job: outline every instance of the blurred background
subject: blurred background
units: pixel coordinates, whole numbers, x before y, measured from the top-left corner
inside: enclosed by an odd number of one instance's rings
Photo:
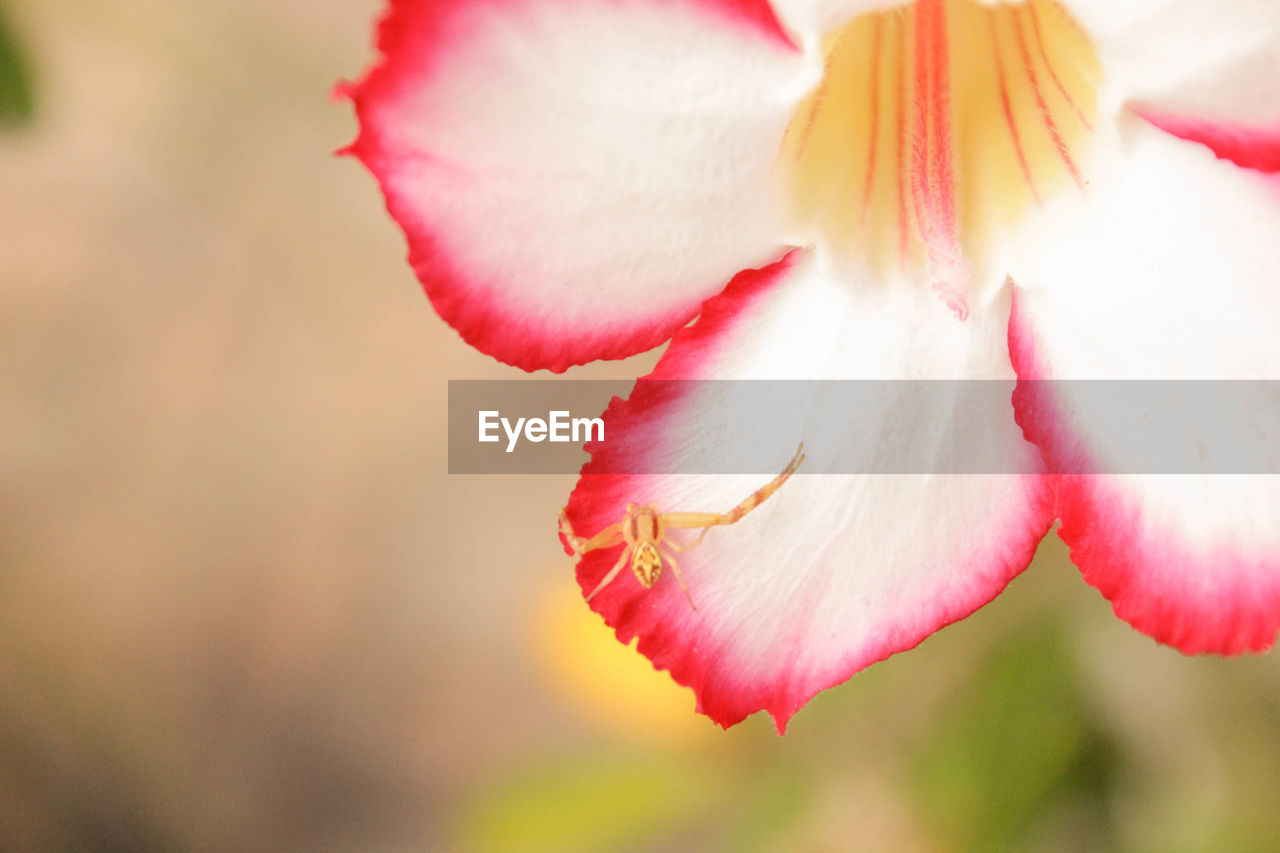
[[[403,260],[404,248],[371,179],[355,162],[330,155],[355,134],[349,107],[328,101],[330,85],[367,65],[376,0],[58,0],[0,0],[0,851],[798,850],[1276,850],[1280,836],[1280,658],[1188,659],[1131,631],[1079,577],[1051,535],[1032,568],[989,608],[811,702],[780,739],[759,716],[726,733],[693,714],[693,697],[621,645],[582,604],[554,524],[573,477],[448,477],[444,442],[447,379],[519,376],[469,349],[433,313]],[[654,355],[573,373],[580,378],[637,376],[656,360]]]

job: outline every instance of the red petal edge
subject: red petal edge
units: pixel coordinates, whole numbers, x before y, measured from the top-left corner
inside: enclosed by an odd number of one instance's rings
[[[406,233],[408,260],[435,310],[469,344],[496,359],[528,371],[546,369],[559,374],[572,366],[597,360],[623,358],[657,347],[698,314],[700,304],[683,305],[655,323],[621,334],[587,330],[575,340],[562,335],[550,341],[535,324],[496,312],[493,298],[443,252],[437,239],[414,220],[412,204],[389,189],[390,153],[368,119],[373,103],[404,85],[409,74],[405,57],[412,57],[420,70],[425,57],[433,56],[452,40],[466,36],[452,29],[452,16],[468,5],[503,3],[517,5],[528,0],[392,0],[377,26],[376,47],[382,55],[358,82],[340,81],[331,89],[331,98],[352,100],[361,127],[355,141],[335,152],[340,156],[356,156],[375,177],[383,194],[387,211]],[[753,28],[793,50],[799,50],[784,31],[767,0],[690,0],[725,16],[728,21]]]
[[[1058,533],[1087,582],[1111,602],[1115,614],[1139,631],[1186,654],[1264,652],[1273,646],[1280,623],[1280,560],[1224,549],[1211,556],[1191,556],[1179,547],[1180,530],[1158,529],[1142,518],[1141,506],[1121,492],[1113,478],[1105,475],[1047,474],[1056,495],[1055,515],[1062,521]],[[1018,293],[1015,287],[1009,330],[1009,348],[1018,380],[1014,395],[1015,418],[1026,438],[1042,450],[1048,471],[1095,470],[1081,437],[1064,428],[1067,421],[1053,395],[1048,373],[1036,352],[1033,329],[1018,309]],[[1217,575],[1231,579],[1209,592],[1184,579]],[[1267,589],[1246,586],[1248,577],[1275,578]],[[1172,576],[1183,582],[1170,584],[1168,567],[1178,567]]]
[[[907,613],[881,643],[857,650],[835,664],[819,679],[775,684],[765,690],[733,684],[731,675],[716,659],[700,653],[696,633],[672,628],[688,606],[676,592],[662,600],[626,585],[623,595],[606,588],[590,604],[625,646],[638,637],[637,650],[650,660],[656,671],[667,671],[676,682],[695,691],[698,711],[726,730],[761,709],[769,712],[779,736],[784,734],[791,718],[819,692],[846,682],[853,674],[896,653],[913,649],[936,631],[967,616],[994,599],[1030,563],[1043,536],[1052,528],[1052,495],[1047,487],[1029,491],[1027,514],[1044,519],[1043,524],[1029,528],[1024,541],[1009,542],[1002,551],[1003,564],[994,569],[990,578],[973,582],[971,596],[952,600],[936,614]],[[698,376],[702,361],[715,358],[716,339],[743,309],[777,285],[801,254],[797,249],[770,266],[740,273],[721,294],[707,301],[700,319],[675,333],[672,345],[652,373],[642,379],[673,380]],[[608,446],[593,441],[585,448],[592,454],[566,507],[576,530],[599,530],[617,521],[617,511],[635,495],[634,476],[598,473],[612,469],[613,454],[641,452],[615,440]],[[614,397],[603,416],[612,436],[626,430],[626,424],[672,402],[669,383],[639,384],[628,399]],[[589,553],[578,562],[576,576],[585,597],[608,571],[618,552],[612,550]],[[567,555],[573,553],[561,536]]]
[[[1136,106],[1133,111],[1154,126],[1176,137],[1205,145],[1219,157],[1242,167],[1264,172],[1280,172],[1280,127],[1262,128],[1245,125],[1207,121]]]

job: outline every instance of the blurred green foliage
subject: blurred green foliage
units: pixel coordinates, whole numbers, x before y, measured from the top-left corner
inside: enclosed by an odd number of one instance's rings
[[[962,851],[1049,849],[1107,849],[1110,832],[1106,805],[1118,756],[1087,707],[1073,663],[1062,643],[1062,632],[1041,621],[999,645],[950,701],[948,713],[925,733],[913,759],[911,778],[916,800],[926,820],[949,850]]]
[[[602,761],[596,751],[580,760],[558,758],[520,777],[478,790],[467,811],[463,831],[466,849],[484,851],[695,849],[737,851],[825,849],[811,824],[819,822],[823,792],[845,789],[848,777],[877,759],[831,733],[883,725],[873,706],[893,706],[896,687],[874,668],[808,716],[804,734],[780,740],[761,724],[737,741],[737,748],[689,752],[674,746]],[[971,676],[956,678],[940,699],[939,713],[899,733],[883,732],[901,758],[900,793],[931,848],[960,851],[1023,849],[1111,849],[1116,846],[1108,810],[1118,754],[1087,705],[1080,676],[1064,643],[1065,631],[1051,619],[1035,618],[974,657]],[[864,810],[862,802],[835,802],[836,809]],[[849,838],[850,849],[865,849]]]
[[[35,105],[28,62],[4,8],[0,5],[0,127],[9,128],[25,125],[32,119]]]
[[[814,778],[796,767],[785,763],[780,763],[764,774],[754,776],[752,786],[741,799],[741,804],[736,815],[731,815],[731,824],[725,835],[723,849],[737,853],[754,853],[786,848],[788,839],[803,820],[814,799]]]
[[[1204,743],[1226,743],[1219,771],[1223,796],[1203,800],[1182,769],[1202,760],[1189,744],[1169,742],[1157,753],[1146,752],[1119,728],[1112,709],[1098,702],[1096,672],[1085,673],[1074,642],[1079,630],[1043,609],[1030,608],[1023,619],[1002,629],[953,632],[949,644],[915,651],[911,666],[880,665],[814,704],[782,739],[761,719],[694,748],[674,742],[639,751],[623,742],[584,751],[580,758],[557,756],[517,778],[480,784],[465,804],[460,849],[480,851],[805,851],[894,849],[940,851],[1213,851],[1269,851],[1280,837],[1280,812],[1275,807],[1278,751],[1268,739],[1280,723],[1268,685],[1256,683],[1226,703],[1241,719],[1202,719]],[[1226,685],[1234,682],[1220,660],[1204,662],[1204,673]],[[1151,713],[1169,713],[1170,696],[1151,696]],[[1179,657],[1183,672],[1194,664]]]
[[[625,754],[611,757],[592,756],[578,761],[553,762],[489,789],[473,805],[465,817],[463,832],[467,849],[486,851],[547,851],[553,853],[661,848],[660,841],[681,829],[684,824],[707,810],[719,808],[733,787],[719,766],[684,761],[674,756]]]

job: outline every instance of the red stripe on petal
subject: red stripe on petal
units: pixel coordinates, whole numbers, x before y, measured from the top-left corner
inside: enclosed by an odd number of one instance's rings
[[[1024,71],[1028,77],[1031,89],[1036,103],[1037,109],[1059,155],[1078,187],[1084,189],[1084,181],[1047,104],[1035,69],[1023,26],[1021,16],[1016,9],[1013,15],[1015,35]],[[1034,197],[1036,193],[1033,185],[1032,190]],[[1053,74],[1051,67],[1048,73]],[[1029,3],[1027,8],[1033,8]]]
[[[1037,8],[1035,2],[1024,4],[1029,13],[1037,50],[1057,91],[1070,107],[1083,127],[1091,133],[1093,126],[1087,115],[1080,107],[1071,93],[1063,83],[1052,63],[1047,52]],[[1073,20],[1068,19],[1071,26],[1076,26]]]
[[[898,27],[897,49],[895,67],[896,74],[895,80],[897,124],[896,128],[898,224],[899,245],[898,250],[900,267],[905,270],[909,259],[909,219],[907,199],[907,170],[911,165],[907,157],[908,113],[907,87],[908,81],[906,27]]]
[[[953,156],[950,54],[947,38],[946,5],[940,0],[920,0],[915,7],[915,100],[911,170],[913,205],[921,238],[925,246],[931,287],[962,321],[968,316],[969,308],[967,301],[971,272],[960,241]]]
[[[884,36],[883,37],[884,21],[883,16],[876,16],[874,21],[873,45],[870,60],[871,125],[868,132],[870,142],[863,194],[861,205],[860,224],[865,226],[868,216],[876,172],[881,117],[880,90],[880,70]],[[820,100],[815,99],[815,107]]]
[[[998,94],[1008,133],[1015,151],[1020,170],[1030,194],[1037,204],[1043,204],[1043,200],[1036,186],[1022,142],[1018,126],[1013,111],[1010,98],[1006,68],[1000,47],[1000,41],[996,26],[996,20],[993,16],[988,18],[988,23],[996,69]]]

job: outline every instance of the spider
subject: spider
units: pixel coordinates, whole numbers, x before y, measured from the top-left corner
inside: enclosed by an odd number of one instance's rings
[[[621,543],[625,545],[616,563],[586,598],[588,602],[615,578],[629,561],[633,573],[643,588],[650,589],[658,581],[665,561],[669,564],[691,607],[696,609],[677,562],[670,552],[683,553],[700,544],[711,527],[735,523],[778,490],[804,460],[803,442],[785,469],[770,482],[750,495],[727,513],[660,512],[656,506],[628,504],[624,518],[589,538],[575,536],[564,507],[559,513],[560,531],[577,556],[602,548],[609,548]],[[701,533],[689,544],[681,545],[666,535],[669,529],[691,529],[702,528]]]

